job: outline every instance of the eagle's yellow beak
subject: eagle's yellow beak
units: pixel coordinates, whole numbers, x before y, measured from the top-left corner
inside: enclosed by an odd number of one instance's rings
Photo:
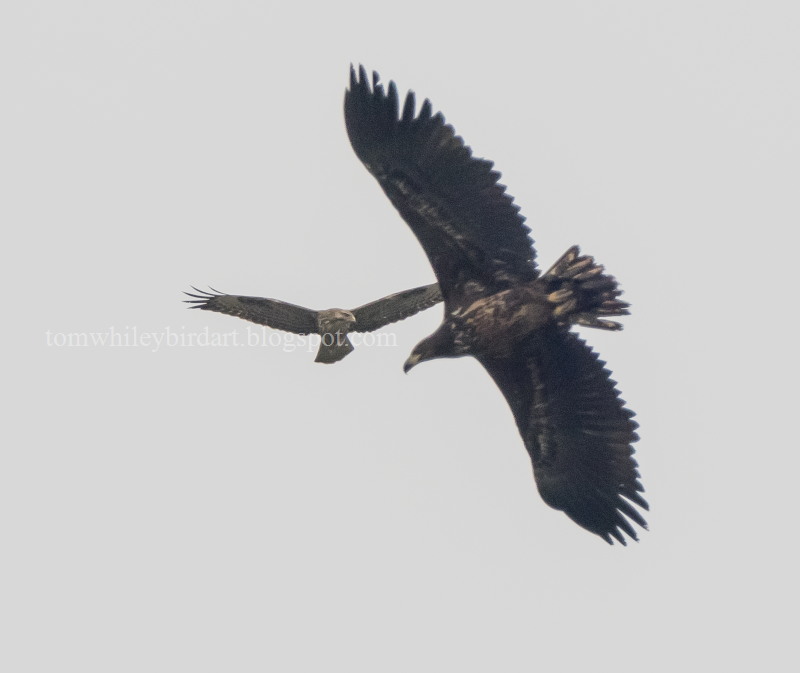
[[[414,366],[420,362],[420,355],[416,353],[412,353],[409,357],[404,364],[403,369],[404,373],[408,373]]]

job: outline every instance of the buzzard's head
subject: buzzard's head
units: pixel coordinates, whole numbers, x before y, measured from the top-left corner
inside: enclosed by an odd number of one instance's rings
[[[318,317],[318,324],[320,329],[320,333],[336,332],[338,330],[342,330],[346,333],[350,327],[357,320],[351,311],[340,309],[330,309],[328,310],[320,311]]]

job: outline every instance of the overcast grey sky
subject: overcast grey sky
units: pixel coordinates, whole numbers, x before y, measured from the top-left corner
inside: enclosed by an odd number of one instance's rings
[[[366,3],[138,2],[8,2],[0,9],[2,274],[4,291],[2,467],[0,471],[0,667],[4,671],[287,671],[669,671],[731,666],[787,671],[796,657],[797,474],[795,297],[800,149],[798,78],[800,11],[793,2],[656,2],[440,3]],[[396,347],[361,347],[335,367],[316,365],[308,348],[287,352],[279,346],[48,346],[47,333],[236,334],[246,339],[246,322],[183,308],[181,291],[190,285],[282,299],[316,308],[350,307],[435,278],[417,241],[351,151],[343,124],[342,101],[350,62],[362,63],[440,109],[478,155],[493,159],[528,220],[543,267],[576,242],[619,279],[634,310],[621,333],[584,333],[607,362],[641,425],[637,454],[651,510],[640,544],[610,547],[541,502],[511,412],[484,371],[471,359],[427,363],[405,376],[400,368],[412,347],[439,324],[440,306],[390,329]]]

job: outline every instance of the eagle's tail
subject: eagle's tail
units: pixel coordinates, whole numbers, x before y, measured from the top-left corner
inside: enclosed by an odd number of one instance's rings
[[[341,360],[354,350],[354,347],[350,341],[348,335],[344,332],[329,332],[321,335],[321,340],[315,362],[329,364],[335,363]]]
[[[596,263],[593,257],[580,254],[579,246],[573,246],[563,254],[543,276],[542,280],[547,283],[548,299],[554,306],[554,316],[565,324],[575,324],[609,330],[621,330],[622,324],[605,318],[609,316],[619,316],[629,314],[627,302],[617,299],[622,292],[614,277],[604,273],[604,267]]]

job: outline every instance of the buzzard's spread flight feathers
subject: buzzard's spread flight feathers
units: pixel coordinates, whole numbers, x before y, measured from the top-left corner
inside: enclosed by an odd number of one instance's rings
[[[273,299],[257,297],[229,295],[212,289],[212,292],[205,292],[192,287],[198,294],[184,293],[193,298],[185,302],[194,305],[190,307],[213,311],[241,318],[254,323],[280,330],[302,335],[317,333],[317,311],[289,303]]]
[[[352,312],[356,321],[350,329],[355,332],[370,332],[392,323],[397,322],[429,308],[441,302],[442,296],[438,284],[433,284],[392,294],[354,309]]]
[[[625,408],[602,361],[568,329],[573,323],[603,329],[619,329],[621,325],[606,318],[628,313],[616,280],[589,256],[580,256],[577,246],[569,249],[544,276],[537,273],[527,227],[488,161],[472,158],[471,150],[426,100],[416,115],[413,93],[409,93],[401,110],[394,82],[385,91],[375,72],[371,84],[363,67],[352,71],[344,103],[347,132],[356,153],[418,238],[432,265],[445,300],[445,317],[440,329],[416,346],[405,365],[406,371],[419,362],[440,357],[475,356],[485,367],[508,401],[533,464],[536,483],[544,501],[608,542],[637,539],[632,523],[647,527],[637,507],[647,510],[631,444],[637,440],[632,412]]]

